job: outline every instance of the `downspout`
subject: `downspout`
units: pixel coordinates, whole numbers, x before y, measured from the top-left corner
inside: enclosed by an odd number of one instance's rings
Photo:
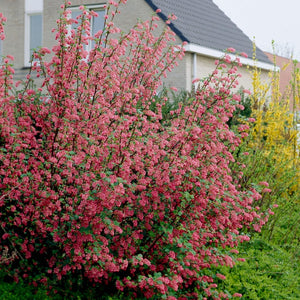
[[[192,81],[196,80],[197,76],[197,54],[195,53],[193,53],[193,72]],[[196,82],[195,85],[195,90],[197,86],[196,87]]]

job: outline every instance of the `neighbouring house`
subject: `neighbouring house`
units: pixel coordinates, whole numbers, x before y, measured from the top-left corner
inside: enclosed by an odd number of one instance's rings
[[[299,70],[300,68],[300,62],[297,61],[290,58],[285,57],[273,54],[268,52],[264,52],[273,63],[277,65],[280,69],[279,73],[280,77],[279,82],[279,90],[282,96],[286,99],[290,99],[290,108],[292,111],[293,105],[293,99],[294,97],[292,87],[293,83],[296,86],[300,85],[299,84],[299,76],[293,77],[294,69]],[[297,95],[299,93],[298,88],[299,87],[296,87]],[[297,103],[297,109],[299,112],[299,103]],[[298,74],[300,73],[297,70]]]
[[[245,67],[240,70],[242,76],[240,83],[243,87],[251,89],[251,77],[247,66],[251,68],[255,63],[261,70],[262,77],[267,80],[269,71],[273,67],[267,56],[260,49],[256,48],[256,63],[252,59],[252,42],[224,13],[212,0],[128,0],[126,5],[122,8],[117,25],[124,30],[128,29],[136,23],[137,19],[147,20],[158,8],[162,11],[158,14],[161,19],[161,28],[163,28],[163,22],[169,14],[174,13],[178,18],[169,25],[176,34],[178,42],[186,41],[186,55],[179,65],[168,77],[165,81],[166,85],[175,86],[180,89],[191,90],[193,79],[206,77],[214,68],[214,61],[222,56],[226,48],[233,47],[238,51],[247,53],[250,58],[240,58]],[[59,15],[60,6],[65,0],[0,0],[0,11],[7,17],[6,28],[6,39],[1,43],[0,48],[3,55],[10,54],[15,57],[16,78],[22,78],[29,67],[32,49],[41,46],[50,48],[55,44],[54,35],[51,31],[56,25],[56,20]],[[92,26],[94,34],[104,25],[105,5],[107,1],[103,0],[72,0],[72,17],[79,13],[79,5],[86,5],[88,9],[95,10],[99,16],[92,19]]]

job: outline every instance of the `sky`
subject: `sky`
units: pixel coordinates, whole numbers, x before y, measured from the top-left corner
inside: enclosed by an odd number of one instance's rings
[[[273,53],[272,48],[272,40],[274,40],[277,54],[290,57],[290,53],[293,52],[293,58],[299,60],[300,60],[300,0],[213,0],[222,10],[251,40],[255,40],[256,45],[262,50]]]

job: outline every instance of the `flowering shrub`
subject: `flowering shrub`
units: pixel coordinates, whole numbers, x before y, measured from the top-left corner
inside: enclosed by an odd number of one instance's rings
[[[248,120],[251,128],[247,139],[240,148],[240,152],[248,151],[250,155],[241,157],[241,162],[248,166],[244,170],[244,175],[240,181],[241,187],[246,188],[255,184],[262,193],[262,197],[257,204],[261,210],[265,210],[275,207],[275,215],[271,217],[268,226],[264,227],[263,234],[265,237],[281,246],[298,248],[297,236],[299,236],[299,184],[300,180],[299,163],[299,137],[297,127],[297,109],[299,106],[299,71],[295,68],[292,75],[293,79],[285,89],[292,91],[282,96],[279,89],[280,72],[275,69],[270,74],[271,82],[270,86],[261,80],[259,69],[254,68],[252,72],[253,94],[251,97],[251,115],[256,119],[250,118]],[[268,182],[268,186],[261,185],[266,181]]]
[[[30,74],[24,88],[14,94],[13,71],[10,57],[5,58],[0,71],[0,120],[1,138],[0,257],[1,267],[17,280],[21,277],[35,285],[43,283],[50,288],[53,282],[63,279],[69,280],[70,289],[92,286],[104,295],[115,295],[119,293],[126,297],[152,298],[155,294],[170,299],[197,298],[198,294],[217,296],[210,269],[214,265],[233,265],[232,252],[227,250],[250,238],[241,232],[242,228],[254,224],[258,230],[266,220],[253,209],[251,204],[261,197],[255,189],[242,190],[236,185],[229,166],[233,160],[232,151],[240,144],[240,137],[229,130],[227,123],[241,98],[230,90],[237,86],[237,68],[240,63],[225,56],[224,61],[216,62],[216,70],[210,77],[200,82],[198,88],[186,104],[170,112],[169,119],[162,118],[162,110],[167,100],[154,101],[162,77],[176,65],[176,60],[184,55],[183,49],[169,44],[175,41],[174,34],[167,26],[159,36],[153,34],[158,18],[154,16],[151,21],[139,23],[126,35],[112,24],[122,0],[118,3],[111,1],[104,31],[98,32],[95,37],[90,36],[89,20],[92,13],[82,8],[79,27],[69,33],[69,24],[78,20],[69,20],[68,4],[64,5],[56,34],[57,44],[52,50],[42,48],[34,54],[36,61],[30,70],[43,80],[41,88],[29,89]],[[95,48],[90,52],[86,52],[84,45],[94,38]]]
[[[242,294],[244,299],[281,299],[289,297],[293,299],[299,298],[299,236],[300,232],[299,219],[300,214],[299,203],[299,144],[297,140],[296,121],[296,109],[299,105],[299,70],[295,69],[292,76],[293,80],[286,89],[294,92],[281,96],[279,89],[279,71],[270,72],[271,84],[267,84],[262,81],[259,70],[255,67],[252,71],[253,94],[240,102],[247,108],[243,111],[236,110],[229,124],[234,128],[240,124],[248,124],[250,128],[248,137],[244,139],[235,152],[235,163],[231,166],[233,171],[238,175],[242,170],[238,183],[243,190],[253,187],[263,196],[256,203],[258,211],[269,211],[270,215],[267,225],[258,233],[251,232],[251,241],[238,247],[240,260],[245,262],[238,262],[233,268],[229,269],[223,266],[217,267],[216,271],[226,275],[226,280],[215,281],[219,289]]]

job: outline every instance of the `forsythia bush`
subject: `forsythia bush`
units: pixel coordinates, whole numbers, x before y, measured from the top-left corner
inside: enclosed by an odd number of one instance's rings
[[[250,98],[251,106],[251,111],[250,116],[255,118],[247,118],[254,123],[248,123],[250,126],[249,136],[244,141],[238,150],[235,158],[242,164],[248,166],[243,169],[243,175],[238,183],[245,189],[250,186],[256,185],[263,197],[257,202],[259,209],[266,210],[275,206],[275,215],[270,218],[268,225],[264,227],[263,234],[269,241],[271,240],[280,246],[285,245],[287,250],[299,248],[299,242],[298,238],[300,230],[299,223],[300,172],[299,155],[299,137],[297,129],[297,109],[299,106],[299,70],[295,69],[292,75],[292,80],[287,88],[289,92],[282,96],[279,90],[279,72],[275,70],[270,73],[271,85],[268,85],[262,82],[259,71],[256,67],[252,72],[253,80],[253,93]],[[238,157],[238,153],[246,152],[249,155]],[[298,255],[295,249],[295,257]]]
[[[62,279],[71,290],[79,287],[94,288],[103,296],[180,299],[214,296],[224,298],[231,297],[221,291],[218,296],[213,281],[216,275],[209,271],[213,265],[233,265],[232,248],[250,237],[242,233],[243,228],[254,225],[258,231],[268,217],[258,213],[251,205],[262,196],[253,188],[241,189],[228,164],[234,160],[232,153],[240,142],[240,137],[231,131],[226,123],[241,99],[230,89],[237,86],[237,67],[240,63],[225,56],[224,61],[216,62],[216,71],[208,78],[200,82],[197,90],[185,105],[171,112],[168,120],[162,119],[162,112],[166,99],[159,102],[154,101],[162,77],[176,65],[176,60],[184,55],[182,47],[169,46],[175,40],[172,31],[167,26],[160,36],[154,35],[157,18],[138,24],[126,34],[114,26],[113,21],[120,4],[127,2],[123,0],[118,3],[111,2],[104,31],[91,38],[89,22],[92,13],[82,8],[79,27],[69,33],[69,25],[79,20],[69,20],[68,4],[64,5],[56,34],[57,44],[52,50],[42,48],[35,53],[31,73],[43,79],[41,87],[36,89],[28,88],[32,79],[29,74],[24,88],[17,88],[13,80],[12,56],[5,57],[0,69],[0,191],[0,267],[16,280],[20,277],[34,285],[45,284],[49,289]],[[94,50],[87,52],[84,47],[92,38],[95,42]]]
[[[259,70],[255,67],[252,73],[252,83],[254,92],[251,97],[252,99],[252,115],[255,119],[254,127],[252,125],[252,130],[251,139],[253,143],[252,146],[258,149],[275,150],[280,153],[285,152],[285,156],[290,159],[295,158],[294,148],[297,143],[297,129],[296,127],[294,111],[290,111],[290,103],[294,99],[287,98],[283,98],[279,90],[279,71],[270,72],[271,81],[271,85],[262,82]]]
[[[248,232],[251,236],[251,242],[238,246],[240,261],[232,268],[220,267],[216,270],[226,276],[226,280],[217,282],[220,289],[242,294],[244,299],[299,299],[300,295],[299,284],[300,254],[299,249],[300,243],[299,239],[300,231],[300,212],[299,199],[300,195],[299,148],[298,144],[296,110],[299,106],[299,70],[295,68],[291,83],[287,88],[288,92],[281,95],[279,88],[279,73],[276,69],[269,74],[272,80],[270,85],[262,82],[259,70],[255,67],[252,71],[253,87],[253,94],[246,98],[242,98],[241,102],[246,108],[243,112],[236,111],[230,123],[231,127],[251,121],[249,135],[240,145],[235,152],[235,162],[231,168],[236,172],[244,171],[239,180],[239,184],[243,190],[254,186],[263,196],[256,202],[258,211],[266,211],[272,208],[275,212],[270,217],[268,222],[259,233]]]

